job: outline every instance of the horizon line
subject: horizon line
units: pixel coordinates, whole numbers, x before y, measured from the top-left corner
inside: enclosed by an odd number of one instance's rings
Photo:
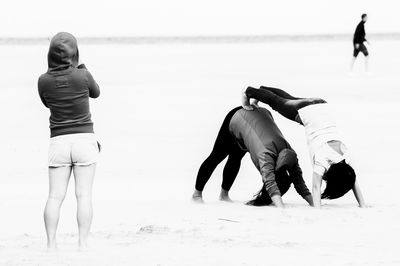
[[[338,41],[352,39],[353,34],[340,34],[281,34],[259,35],[197,35],[155,36],[89,36],[77,37],[80,43],[99,44],[111,44],[115,43],[122,44],[157,44],[180,43],[236,43],[240,42],[245,43],[270,42],[301,41]],[[0,45],[15,44],[25,45],[36,44],[44,44],[49,42],[49,37],[0,37]],[[386,40],[400,40],[400,33],[372,33],[367,36],[373,39]]]

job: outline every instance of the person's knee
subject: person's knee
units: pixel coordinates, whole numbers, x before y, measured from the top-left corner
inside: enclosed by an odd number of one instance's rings
[[[206,159],[203,164],[212,166],[213,165],[217,166],[220,163],[227,157],[227,153],[225,152],[212,152]]]
[[[66,192],[50,192],[48,197],[48,201],[49,200],[57,202],[62,203],[65,198],[66,194]]]
[[[76,190],[75,194],[77,201],[90,200],[91,198],[91,192],[87,190]]]

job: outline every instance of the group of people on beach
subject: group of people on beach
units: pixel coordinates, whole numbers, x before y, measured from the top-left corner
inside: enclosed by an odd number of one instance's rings
[[[241,96],[241,105],[231,110],[224,119],[211,153],[199,168],[192,199],[197,202],[203,202],[202,191],[217,165],[228,157],[224,168],[220,199],[224,201],[230,201],[229,191],[238,173],[243,156],[249,151],[251,159],[262,176],[262,187],[255,198],[247,203],[255,206],[272,205],[284,208],[282,197],[293,183],[296,190],[309,205],[320,208],[322,199],[337,199],[352,189],[360,207],[366,206],[356,179],[356,174],[349,159],[347,148],[341,138],[326,101],[319,98],[301,98],[295,97],[281,89],[261,86],[259,89],[248,87]],[[65,198],[70,177],[74,173],[80,248],[86,248],[93,215],[92,204],[92,186],[101,147],[94,133],[89,104],[89,98],[98,98],[101,92],[98,85],[84,64],[80,61],[77,40],[73,35],[65,32],[57,33],[51,40],[48,55],[48,70],[38,79],[38,89],[41,101],[50,111],[50,140],[48,162],[49,172],[49,193],[44,212],[44,218],[47,236],[47,245],[50,250],[56,248],[56,233],[62,203]],[[287,141],[268,110],[258,106],[259,102],[265,103],[283,116],[305,127],[313,167],[312,186],[312,194],[306,186],[296,153]],[[364,46],[355,46],[356,50],[365,53]],[[326,182],[326,189],[321,193],[322,180]]]
[[[284,207],[282,197],[293,184],[297,192],[306,200],[309,205],[319,208],[321,207],[321,199],[335,199],[341,197],[352,189],[360,207],[365,207],[365,203],[346,147],[331,115],[328,104],[325,100],[318,98],[297,98],[278,88],[262,86],[258,89],[249,86],[242,94],[242,106],[235,108],[228,113],[223,122],[211,153],[202,164],[198,172],[195,188],[192,197],[194,201],[203,202],[202,192],[206,183],[217,166],[228,156],[223,172],[223,178],[220,196],[221,200],[230,201],[229,191],[239,171],[241,159],[248,151],[256,168],[261,174],[263,185],[256,197],[247,204],[256,206],[271,205],[278,207]],[[311,193],[305,184],[298,161],[297,155],[285,138],[268,110],[258,106],[258,102],[263,102],[286,118],[304,126],[306,134],[313,170]],[[323,179],[326,183],[326,189],[321,194],[321,187]],[[250,99],[254,99],[254,103],[250,104]]]

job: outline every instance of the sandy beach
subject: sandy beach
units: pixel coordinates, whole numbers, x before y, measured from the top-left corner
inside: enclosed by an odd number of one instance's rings
[[[80,46],[80,56],[101,87],[100,99],[91,100],[91,109],[96,133],[103,147],[94,185],[94,215],[89,252],[78,252],[77,247],[76,205],[72,180],[62,209],[58,232],[59,252],[47,253],[42,213],[48,194],[47,153],[49,136],[48,121],[49,111],[41,104],[37,90],[37,79],[47,68],[47,45],[2,45],[0,51],[0,96],[1,129],[0,134],[0,265],[264,265],[400,265],[399,245],[400,231],[400,201],[397,190],[400,183],[398,172],[399,86],[400,41],[371,40],[370,72],[364,72],[362,55],[357,61],[353,73],[349,72],[352,49],[351,40],[330,41],[275,42],[267,43],[118,45],[84,44]],[[300,96],[318,96],[330,102],[348,147],[355,159],[357,178],[369,208],[359,209],[351,192],[338,200],[324,201],[321,211],[308,207],[293,188],[282,198],[287,207],[282,210],[271,207],[249,207],[244,205],[261,186],[261,178],[247,154],[231,193],[234,203],[219,203],[218,197],[222,176],[222,164],[217,168],[205,189],[203,205],[192,204],[190,200],[198,168],[211,150],[221,123],[227,112],[240,104],[240,92],[248,85],[254,86],[267,85],[281,87]],[[303,128],[272,111],[277,124],[297,152],[306,183],[310,189],[312,172]]]

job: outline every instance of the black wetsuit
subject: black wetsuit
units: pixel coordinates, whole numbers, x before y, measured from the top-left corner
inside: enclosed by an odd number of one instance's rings
[[[292,183],[295,185],[296,190],[303,198],[310,194],[302,177],[302,173],[297,160],[297,156],[283,136],[281,132],[275,123],[270,112],[264,108],[258,108],[253,111],[247,111],[240,107],[237,107],[229,112],[222,125],[211,153],[208,158],[204,161],[199,170],[196,181],[196,189],[202,191],[217,165],[223,161],[228,155],[228,159],[223,171],[223,177],[222,188],[226,190],[230,189],[238,173],[243,156],[249,152],[253,162],[262,175],[264,186],[270,197],[277,195],[283,195],[289,188]],[[287,168],[284,164],[286,154],[294,156],[294,163]],[[276,175],[276,171],[284,170],[286,175]],[[278,158],[284,158],[280,161]]]
[[[353,41],[354,50],[353,52],[353,56],[356,57],[358,56],[359,52],[361,52],[366,56],[368,56],[368,51],[364,43],[366,40],[365,36],[366,36],[364,24],[366,23],[363,21],[361,21],[357,26],[354,34]]]

